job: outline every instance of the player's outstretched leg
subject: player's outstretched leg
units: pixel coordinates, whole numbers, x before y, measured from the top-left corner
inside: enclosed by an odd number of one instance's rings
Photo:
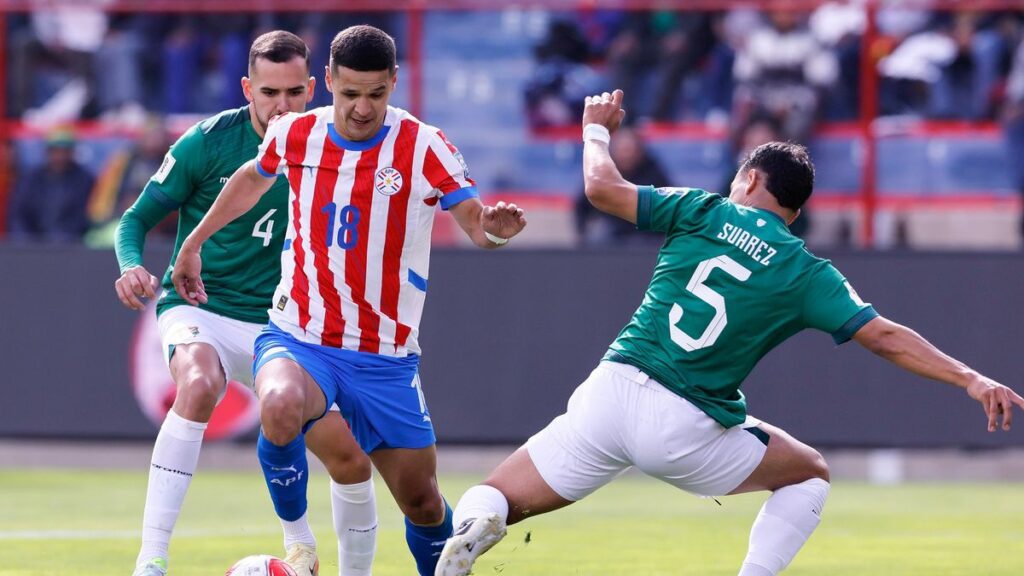
[[[738,576],[775,576],[787,567],[820,523],[822,511],[830,489],[827,465],[819,453],[778,428],[762,422],[758,427],[769,434],[770,438],[765,456],[754,471],[732,494],[762,490],[774,491],[763,506],[751,529],[748,552]]]
[[[508,504],[503,494],[494,487],[485,485],[471,487],[464,495],[457,506],[456,519],[458,526],[454,534],[445,545],[436,567],[435,576],[464,576],[470,573],[476,559],[495,545],[506,535],[506,519],[508,515]]]
[[[478,557],[496,545],[506,535],[506,526],[521,521],[527,517],[556,510],[572,503],[555,492],[539,472],[528,449],[521,447],[494,470],[483,484],[470,488],[459,501],[454,514],[456,533],[447,542],[438,561],[435,576],[464,576],[471,573],[473,565]],[[541,454],[552,454],[541,449]]]

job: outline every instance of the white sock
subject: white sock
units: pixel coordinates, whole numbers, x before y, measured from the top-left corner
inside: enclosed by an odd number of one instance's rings
[[[504,522],[508,517],[508,502],[504,495],[494,487],[486,485],[477,485],[467,490],[460,500],[453,514],[453,525],[456,530],[466,519],[479,518],[492,513],[498,513]]]
[[[370,576],[376,549],[377,535],[377,515],[374,486],[372,478],[360,483],[344,485],[331,481],[331,496],[334,525],[338,540],[339,570],[340,576]]]
[[[286,550],[292,545],[296,543],[301,543],[316,548],[316,540],[310,528],[308,520],[308,511],[303,513],[301,517],[294,521],[289,521],[279,518],[284,532],[284,546]]]
[[[774,576],[786,568],[819,524],[824,504],[831,486],[824,480],[815,478],[801,483],[784,487],[775,491],[763,506],[751,529],[748,552],[738,576]]]
[[[154,445],[151,461],[143,520],[142,544],[136,561],[140,564],[156,557],[167,559],[168,555],[169,541],[193,475],[196,470],[206,423],[195,422],[184,419],[171,410],[167,415],[161,427]]]

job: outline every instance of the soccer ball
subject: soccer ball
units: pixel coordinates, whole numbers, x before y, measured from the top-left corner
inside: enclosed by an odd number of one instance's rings
[[[294,570],[286,563],[282,560],[276,557],[268,555],[253,555],[244,558],[235,563],[225,574],[225,576],[297,576]]]

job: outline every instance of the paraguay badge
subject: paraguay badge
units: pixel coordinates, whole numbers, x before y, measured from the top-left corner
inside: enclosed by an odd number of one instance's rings
[[[401,190],[403,183],[403,178],[400,172],[391,166],[379,169],[375,175],[374,187],[377,192],[386,196],[390,196],[395,194]]]

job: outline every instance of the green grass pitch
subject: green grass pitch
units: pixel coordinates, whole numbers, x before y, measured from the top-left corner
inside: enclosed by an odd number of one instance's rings
[[[647,478],[628,476],[567,509],[511,527],[507,538],[477,563],[476,575],[696,575],[735,575],[745,550],[748,530],[765,494],[723,498],[721,507],[712,500],[694,498]],[[1019,576],[1024,574],[1024,484],[921,484],[881,487],[839,482],[833,488],[822,525],[786,573],[790,576]],[[47,471],[0,470],[0,576],[129,576],[137,550],[146,479],[141,472]],[[233,473],[201,470],[193,483],[171,547],[171,576],[219,576],[237,558],[256,553],[282,554],[279,528],[259,472]],[[380,527],[375,576],[408,576],[416,573],[405,545],[402,519],[384,485],[377,480]],[[314,472],[310,485],[310,515],[321,548],[321,575],[337,575],[336,546],[331,525],[326,476]],[[441,476],[442,490],[453,503],[478,476]]]

